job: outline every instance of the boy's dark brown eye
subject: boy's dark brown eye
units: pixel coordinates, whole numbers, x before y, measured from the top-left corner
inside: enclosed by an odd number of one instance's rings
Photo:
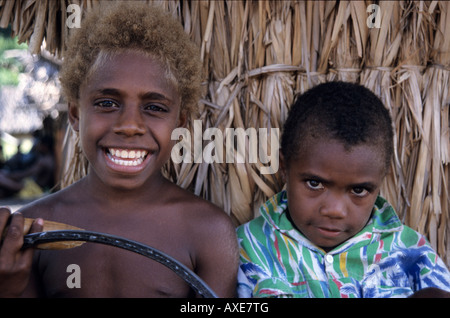
[[[364,196],[368,194],[370,192],[366,189],[361,187],[356,187],[352,189],[352,193],[353,193],[358,196]]]
[[[167,110],[161,106],[157,104],[150,104],[145,106],[145,110],[148,110],[154,112],[167,112]]]
[[[105,108],[109,108],[118,107],[118,106],[115,102],[107,100],[105,101],[96,102],[94,105],[100,107]]]
[[[307,180],[306,183],[308,187],[314,190],[319,190],[323,188],[323,186],[321,182],[316,180]]]

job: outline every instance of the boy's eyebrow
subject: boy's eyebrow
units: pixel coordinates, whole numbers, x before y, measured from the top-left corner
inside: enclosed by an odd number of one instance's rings
[[[315,174],[309,173],[301,173],[299,174],[300,178],[305,179],[314,179],[320,181],[325,181],[327,180]]]
[[[171,101],[171,99],[164,95],[156,92],[149,92],[144,94],[140,97],[143,99],[158,100],[162,100]]]
[[[95,94],[106,95],[118,96],[121,95],[120,91],[116,89],[108,88],[104,88],[106,89],[101,89],[93,90],[94,95]]]
[[[158,100],[163,101],[161,100],[171,101],[171,99],[162,94],[155,92],[149,92],[142,94],[140,97],[143,99]],[[102,88],[104,89],[99,89],[94,91],[94,93],[97,93],[102,95],[119,96],[123,95],[120,90],[113,88]]]
[[[353,184],[348,187],[355,188],[363,188],[371,190],[376,189],[376,185],[374,183],[370,182],[363,182],[361,183]]]

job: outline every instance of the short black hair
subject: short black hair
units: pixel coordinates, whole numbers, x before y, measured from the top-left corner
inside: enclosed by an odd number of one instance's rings
[[[293,157],[299,154],[311,139],[333,139],[341,142],[349,149],[354,146],[368,143],[378,147],[385,160],[386,172],[388,171],[393,153],[393,135],[392,120],[388,110],[377,96],[364,86],[352,83],[336,81],[320,84],[310,89],[301,95],[297,95],[289,111],[288,118],[284,124],[281,141],[281,152],[287,165]]]

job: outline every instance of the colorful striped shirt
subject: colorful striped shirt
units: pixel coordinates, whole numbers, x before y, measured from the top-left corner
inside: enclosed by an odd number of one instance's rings
[[[429,244],[423,235],[402,224],[391,205],[381,197],[377,198],[370,220],[360,232],[328,253],[313,244],[294,227],[286,215],[287,205],[286,191],[282,191],[270,199],[260,208],[261,216],[239,227],[237,231],[240,248],[240,266],[238,278],[238,296],[243,297],[308,297],[315,298],[326,297],[341,298],[406,297],[423,288],[434,287],[450,292],[450,273],[446,266]]]

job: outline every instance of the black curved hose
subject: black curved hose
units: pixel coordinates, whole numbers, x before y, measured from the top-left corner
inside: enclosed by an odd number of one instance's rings
[[[41,244],[62,241],[80,241],[91,242],[114,246],[120,248],[143,255],[162,264],[170,269],[183,279],[191,287],[201,296],[207,298],[218,298],[215,294],[205,282],[188,268],[173,258],[156,249],[141,243],[113,235],[89,231],[65,230],[60,231],[51,231],[28,234],[24,236],[24,248],[35,246]]]

